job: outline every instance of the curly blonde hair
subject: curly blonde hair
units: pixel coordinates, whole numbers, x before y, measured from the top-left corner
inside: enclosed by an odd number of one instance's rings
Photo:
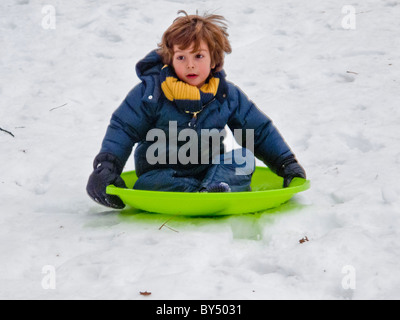
[[[228,54],[232,52],[231,46],[228,37],[226,20],[222,15],[206,14],[204,16],[194,15],[188,15],[185,11],[181,10],[178,14],[184,13],[184,16],[176,18],[171,26],[163,34],[161,43],[158,44],[158,52],[165,64],[172,65],[172,60],[174,53],[173,49],[176,44],[182,51],[194,44],[194,52],[199,50],[201,41],[207,42],[211,57],[211,64],[215,66],[212,72],[217,72],[223,69],[225,53]]]

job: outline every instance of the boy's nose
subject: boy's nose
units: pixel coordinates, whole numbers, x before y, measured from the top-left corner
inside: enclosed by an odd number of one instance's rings
[[[189,61],[188,59],[187,65],[188,70],[189,69],[193,69],[194,67],[194,63],[191,59]]]

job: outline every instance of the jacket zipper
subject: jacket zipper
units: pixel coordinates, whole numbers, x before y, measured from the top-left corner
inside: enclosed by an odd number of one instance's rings
[[[189,127],[191,127],[195,128],[197,125],[198,114],[202,112],[205,108],[216,100],[216,97],[214,97],[211,101],[202,106],[201,110],[200,110],[196,112],[192,112],[186,111],[186,113],[191,113],[193,116],[191,120],[188,124]]]

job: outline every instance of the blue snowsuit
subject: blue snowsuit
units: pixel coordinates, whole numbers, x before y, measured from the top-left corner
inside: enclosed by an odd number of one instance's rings
[[[197,117],[195,124],[193,124],[193,116],[178,109],[174,103],[166,98],[161,88],[160,79],[160,72],[163,65],[160,56],[153,50],[136,65],[136,71],[141,82],[132,89],[119,107],[113,114],[104,139],[100,153],[109,153],[117,157],[124,166],[135,145],[135,168],[139,179],[134,188],[147,190],[170,191],[184,191],[191,192],[198,191],[214,182],[227,182],[231,187],[232,191],[248,191],[254,167],[254,160],[253,153],[246,149],[246,129],[254,130],[254,155],[265,163],[272,170],[277,173],[285,159],[294,155],[270,119],[254,105],[240,89],[227,81],[218,91],[214,99]],[[239,175],[235,174],[243,165],[236,162],[233,153],[226,153],[222,143],[218,151],[208,152],[210,162],[183,163],[179,161],[172,161],[170,153],[171,123],[175,125],[176,131],[173,135],[178,136],[186,129],[193,129],[199,137],[197,144],[199,158],[204,152],[201,148],[201,138],[202,130],[216,131],[221,132],[227,125],[231,130],[242,129],[243,135],[241,143],[244,150],[240,150],[245,158],[245,164],[252,163],[251,171]],[[167,161],[158,163],[150,163],[148,155],[149,148],[155,143],[155,139],[149,141],[147,134],[152,129],[158,129],[165,133],[166,146],[164,151]],[[177,141],[178,150],[188,141]],[[216,157],[220,159],[220,164],[215,164]]]

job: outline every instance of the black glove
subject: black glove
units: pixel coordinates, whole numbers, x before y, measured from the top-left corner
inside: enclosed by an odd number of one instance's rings
[[[122,209],[126,206],[118,196],[108,195],[106,191],[107,186],[112,185],[122,188],[126,188],[125,182],[123,180],[120,176],[124,167],[119,160],[114,155],[107,153],[101,153],[94,159],[94,170],[89,179],[87,186],[87,193],[93,200],[105,206],[117,209]]]
[[[284,183],[283,187],[285,188],[289,186],[293,179],[293,178],[298,177],[305,179],[306,179],[306,175],[305,171],[302,166],[298,163],[294,156],[289,156],[291,157],[286,158],[281,165],[278,171],[278,175],[284,178]]]

